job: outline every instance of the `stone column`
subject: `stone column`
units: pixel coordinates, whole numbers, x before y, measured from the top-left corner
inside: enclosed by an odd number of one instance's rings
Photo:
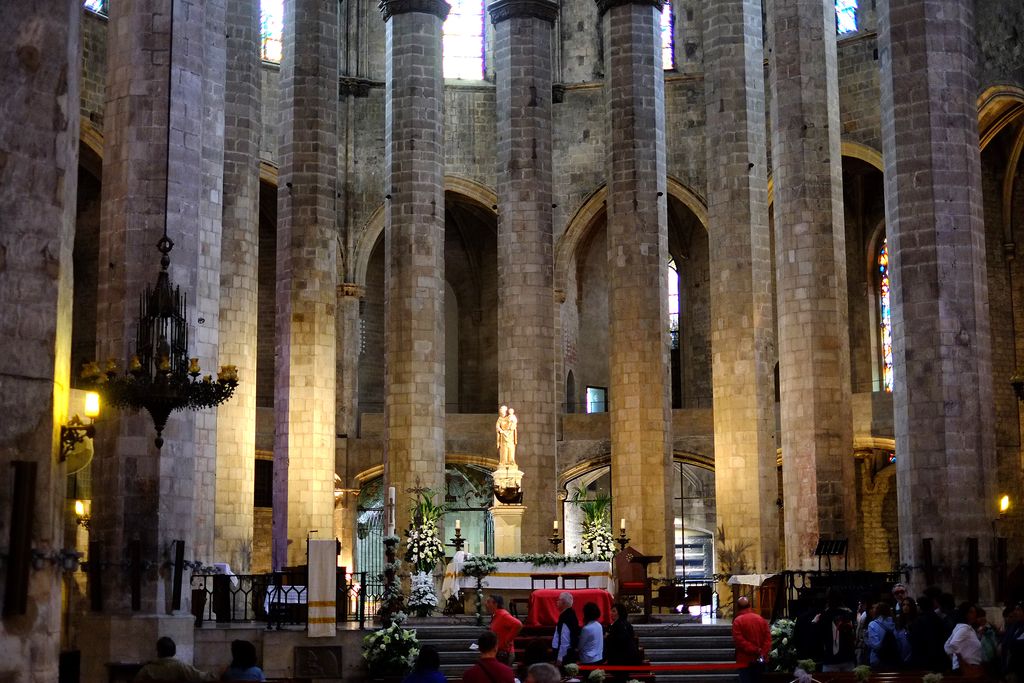
[[[338,83],[338,4],[319,0],[297,0],[286,4],[284,51],[281,67],[281,165],[278,198],[277,279],[277,346],[276,350],[273,545],[273,567],[306,563],[305,539],[311,530],[318,530],[321,537],[333,537],[333,477],[335,473],[337,249],[336,203],[338,183],[337,137]]]
[[[495,31],[498,228],[498,276],[499,400],[515,409],[520,427],[516,454],[518,467],[525,473],[522,486],[527,520],[521,530],[522,548],[528,552],[546,552],[548,530],[555,513],[555,501],[549,482],[555,477],[556,429],[558,406],[555,377],[555,310],[553,296],[552,177],[552,28],[558,12],[558,4],[550,0],[496,0],[488,8]]]
[[[337,368],[338,385],[337,394],[337,433],[346,435],[350,438],[355,438],[357,422],[358,384],[358,372],[361,340],[360,327],[360,302],[365,293],[363,287],[351,282],[345,282],[338,287],[337,337],[338,341]]]
[[[259,0],[228,0],[226,11],[227,73],[224,91],[225,111],[225,136],[222,251],[220,287],[219,363],[238,367],[239,384],[232,399],[218,410],[215,536],[215,557],[220,561],[227,561],[238,574],[247,571],[252,550],[256,403],[257,278],[259,225],[259,154],[261,123],[261,64],[259,56]]]
[[[135,349],[140,295],[156,281],[160,260],[156,245],[165,228],[175,245],[170,255],[170,279],[187,294],[190,350],[194,354],[204,337],[198,332],[200,263],[210,231],[200,226],[210,213],[201,213],[206,182],[203,145],[204,51],[207,41],[205,8],[178,1],[160,0],[144,4],[112,4],[109,18],[102,191],[97,330],[97,357],[115,359],[122,368]],[[136,659],[138,642],[148,642],[165,633],[175,639],[180,655],[189,662],[193,640],[187,580],[183,582],[181,611],[173,611],[171,573],[160,571],[174,540],[184,541],[186,560],[198,559],[196,545],[197,433],[195,412],[186,410],[172,414],[164,431],[163,449],[155,448],[153,422],[147,413],[117,412],[109,407],[98,427],[96,454],[93,463],[93,498],[90,540],[102,543],[101,557],[90,556],[88,561],[112,563],[103,577],[106,614],[85,615],[79,641],[83,654],[84,680],[105,678],[104,662]],[[137,541],[144,566],[138,610],[130,605],[129,571],[122,564],[132,543]]]
[[[199,209],[201,251],[198,256],[197,273],[194,355],[199,358],[204,374],[215,374],[223,362],[219,358],[219,323],[221,300],[221,239],[224,199],[226,43],[225,30],[225,0],[206,0],[204,25],[201,144],[202,164],[202,186]],[[195,558],[209,563],[214,560],[217,478],[218,410],[210,409],[196,413],[196,513]]]
[[[659,0],[597,0],[603,23],[606,65],[606,104],[609,133],[607,147],[607,232],[609,267],[609,309],[610,327],[609,392],[612,454],[611,467],[615,518],[625,518],[632,545],[647,554],[664,556],[659,568],[652,567],[652,575],[668,575],[674,571],[674,551],[672,509],[671,413],[667,305],[665,272],[668,263],[664,102],[664,78],[660,57],[660,14],[662,6]]]
[[[65,547],[63,516],[66,480],[64,467],[57,460],[59,428],[68,415],[71,344],[72,266],[78,168],[79,88],[79,27],[82,5],[74,0],[43,0],[11,12],[0,26],[0,50],[5,66],[0,76],[5,99],[5,122],[0,128],[0,213],[3,223],[0,233],[0,412],[0,541],[7,551],[10,542],[15,461],[23,461],[34,470],[34,506],[19,512],[31,522],[30,546],[49,553]],[[29,683],[56,681],[61,637],[61,574],[48,564],[42,571],[30,570],[24,614],[8,613],[14,595],[4,596],[5,617],[0,622],[0,665],[17,680]],[[0,586],[7,585],[10,561],[0,566]],[[82,406],[70,406],[70,412],[82,414]]]
[[[918,0],[883,0],[878,9],[886,215],[892,284],[894,364],[894,402],[901,561],[919,567],[925,563],[925,542],[930,542],[936,582],[969,590],[968,543],[977,538],[980,563],[990,565],[992,522],[996,515],[994,488],[995,463],[993,385],[976,100],[974,3],[963,0],[936,5]],[[982,572],[979,589],[982,603],[993,599],[990,572]],[[923,574],[914,575],[915,586],[924,586]]]
[[[430,488],[443,497],[445,445],[444,189],[443,93],[441,28],[451,6],[442,0],[382,0],[381,9],[386,26],[385,165],[385,309],[386,331],[385,362],[385,485],[395,487],[397,495],[396,529],[399,534],[408,526],[411,488]]]
[[[838,86],[834,3],[821,0],[768,0],[770,89],[778,314],[786,568],[795,569],[817,566],[812,554],[819,539],[852,539],[855,520],[855,498],[850,397],[850,373]]]
[[[704,21],[708,202],[711,287],[711,328],[714,410],[716,512],[726,548],[749,548],[742,556],[751,572],[778,570],[778,498],[773,380],[774,342],[770,241],[767,204],[765,98],[763,60],[761,0],[717,0],[705,6]]]

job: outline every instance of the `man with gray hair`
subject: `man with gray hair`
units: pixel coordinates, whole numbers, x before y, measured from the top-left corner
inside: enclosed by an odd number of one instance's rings
[[[528,668],[526,683],[560,683],[561,679],[561,675],[558,669],[554,666],[548,663],[535,663]]]
[[[557,604],[560,614],[551,645],[556,654],[556,662],[558,666],[578,661],[578,649],[580,629],[579,620],[573,608],[573,596],[568,592],[563,592],[558,596]]]

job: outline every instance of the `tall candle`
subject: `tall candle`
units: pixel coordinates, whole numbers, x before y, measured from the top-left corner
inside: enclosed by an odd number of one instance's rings
[[[558,526],[558,521],[557,519],[553,521],[553,530],[557,535],[559,524]]]
[[[388,488],[388,504],[386,512],[387,518],[387,535],[391,536],[395,535],[395,517],[396,491],[394,486]]]
[[[461,521],[460,519],[456,519],[455,524],[455,528],[456,532],[461,530]]]
[[[626,524],[624,518],[620,518],[620,531],[622,535],[625,535]]]

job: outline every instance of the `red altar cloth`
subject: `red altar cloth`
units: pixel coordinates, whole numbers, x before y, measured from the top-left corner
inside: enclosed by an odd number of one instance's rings
[[[537,589],[532,592],[529,599],[528,615],[526,626],[554,626],[558,623],[559,613],[557,605],[558,596],[563,592],[569,592],[573,597],[573,608],[577,615],[580,624],[583,625],[583,606],[590,602],[596,603],[601,612],[600,622],[604,625],[610,624],[610,612],[612,604],[612,596],[604,589],[577,589],[565,591],[556,589]]]

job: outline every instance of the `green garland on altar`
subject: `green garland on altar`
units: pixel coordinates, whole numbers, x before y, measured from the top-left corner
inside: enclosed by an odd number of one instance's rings
[[[578,555],[565,555],[554,553],[542,553],[538,554],[525,554],[501,556],[490,556],[486,555],[474,557],[485,557],[494,562],[511,562],[530,563],[536,566],[555,566],[573,563],[602,561],[604,558],[593,555],[582,554]]]

